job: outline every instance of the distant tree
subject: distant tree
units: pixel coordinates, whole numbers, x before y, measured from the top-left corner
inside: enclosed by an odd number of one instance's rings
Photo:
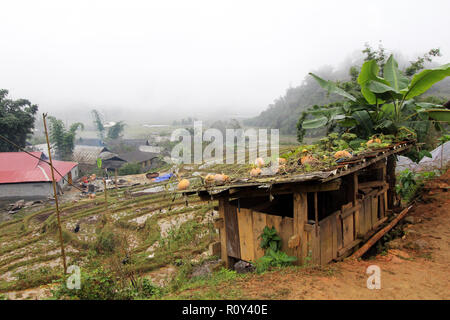
[[[98,136],[102,141],[104,138],[105,128],[103,122],[103,120],[100,114],[97,110],[93,109],[91,112],[93,116],[94,120],[94,125],[97,131]]]
[[[48,117],[50,124],[50,137],[51,143],[55,144],[56,150],[56,155],[58,159],[65,160],[72,160],[73,151],[75,144],[74,144],[76,132],[79,128],[84,129],[84,125],[79,122],[72,124],[68,130],[66,129],[64,124],[62,120],[57,119],[54,117]]]
[[[35,119],[35,115],[38,109],[38,106],[25,99],[12,100],[7,98],[8,90],[0,89],[0,134],[21,147],[25,147],[27,136],[31,134],[34,127]],[[1,140],[0,141],[0,152],[19,151],[15,147]]]
[[[405,69],[405,75],[407,76],[411,76],[413,75],[424,68],[424,63],[426,62],[430,62],[432,61],[432,57],[441,56],[440,49],[430,49],[429,52],[420,57],[419,57],[414,61],[410,62],[410,66]]]
[[[125,125],[124,121],[119,121],[112,126],[108,128],[107,137],[109,139],[113,140],[117,139],[121,137],[121,134],[124,130]]]

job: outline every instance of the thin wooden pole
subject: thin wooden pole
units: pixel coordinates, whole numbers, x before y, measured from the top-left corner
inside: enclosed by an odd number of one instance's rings
[[[314,204],[315,222],[315,231],[317,237],[318,235],[319,220],[318,217],[318,201],[317,192],[314,192]]]
[[[407,214],[409,210],[412,206],[410,206],[406,208],[396,217],[390,223],[377,233],[368,241],[351,256],[350,259],[357,259],[361,257],[365,252],[390,230]]]
[[[118,190],[117,179],[117,168],[115,168],[115,184],[116,192]]]
[[[107,187],[106,180],[107,179],[103,178],[104,186],[104,190],[105,200],[106,210],[108,210],[108,206],[107,191]]]
[[[54,193],[55,201],[56,212],[58,225],[59,237],[61,249],[61,253],[63,262],[64,274],[68,273],[67,272],[67,269],[65,252],[63,240],[62,235],[62,230],[61,225],[59,208],[57,192],[56,187],[56,182],[54,176],[54,168],[52,162],[51,150],[50,145],[47,128],[46,121],[46,116],[47,116],[44,112],[43,117],[43,121],[45,132],[48,150],[49,161],[51,170],[52,180],[53,189]]]

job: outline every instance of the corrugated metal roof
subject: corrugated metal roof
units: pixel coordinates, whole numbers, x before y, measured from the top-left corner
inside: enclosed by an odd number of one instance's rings
[[[39,160],[31,156],[24,152],[0,152],[0,184],[5,183],[39,182],[46,182],[51,181],[51,168],[46,162],[42,161],[47,159],[45,155],[41,152],[32,152],[30,153],[42,160]],[[54,160],[53,163],[55,169],[59,171],[62,175],[66,175],[73,168],[78,165],[76,162],[67,162]],[[55,173],[55,179],[59,182],[63,177],[56,172]]]
[[[102,152],[109,151],[106,147],[87,146],[83,145],[75,145],[73,152],[73,160],[79,163],[92,164],[96,164],[97,160],[97,159]]]

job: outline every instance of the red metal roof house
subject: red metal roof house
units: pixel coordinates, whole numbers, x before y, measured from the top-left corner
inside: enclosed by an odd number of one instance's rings
[[[53,195],[51,175],[51,168],[44,160],[48,160],[44,153],[40,152],[31,152],[37,159],[24,152],[0,152],[0,199],[6,200],[9,199],[38,199],[46,198]],[[54,168],[62,174],[60,175],[55,170],[55,178],[57,182],[59,192],[70,182],[78,176],[78,163],[53,160]]]

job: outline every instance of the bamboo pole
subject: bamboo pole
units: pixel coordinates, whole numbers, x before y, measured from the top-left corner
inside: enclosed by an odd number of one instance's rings
[[[319,220],[318,217],[318,201],[317,192],[314,192],[314,204],[315,222],[315,228],[316,238],[318,235]]]
[[[366,251],[380,239],[391,229],[407,214],[409,210],[412,206],[410,206],[406,208],[396,217],[390,223],[377,233],[368,241],[351,256],[350,259],[357,259],[361,257]]]
[[[115,168],[115,185],[116,193],[118,189],[117,180],[117,168]]]
[[[67,272],[67,269],[65,252],[63,240],[62,235],[62,230],[61,225],[59,208],[57,192],[56,187],[56,182],[54,176],[54,168],[52,162],[51,150],[50,145],[47,128],[46,122],[46,118],[47,114],[43,113],[43,121],[45,132],[48,150],[49,161],[51,170],[52,180],[53,189],[54,193],[55,201],[56,212],[58,225],[59,237],[61,249],[61,253],[63,262],[64,274],[68,273]]]
[[[105,199],[106,210],[108,210],[108,206],[107,191],[107,187],[106,180],[107,179],[103,178],[104,187],[104,191]]]

